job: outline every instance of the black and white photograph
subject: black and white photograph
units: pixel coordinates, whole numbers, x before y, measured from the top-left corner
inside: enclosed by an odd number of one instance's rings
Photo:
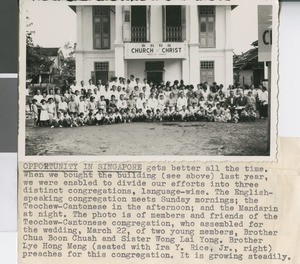
[[[25,129],[24,152],[26,156],[146,156],[217,157],[269,157],[276,152],[276,145],[272,139],[276,137],[277,103],[277,31],[273,5],[261,5],[242,0],[235,5],[227,1],[193,2],[193,4],[175,5],[169,2],[144,4],[82,1],[65,2],[37,1],[26,1],[26,35],[26,83],[19,88],[24,96],[24,125]]]

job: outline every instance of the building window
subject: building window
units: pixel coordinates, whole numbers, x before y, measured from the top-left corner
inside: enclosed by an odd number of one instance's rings
[[[94,83],[97,83],[99,79],[101,80],[104,85],[108,80],[109,70],[109,62],[95,62],[94,65],[94,73],[91,74],[94,75]]]
[[[110,6],[94,6],[93,9],[93,37],[94,49],[109,49],[110,47]]]
[[[132,6],[131,9],[131,42],[146,42],[147,40],[147,10],[146,6]]]
[[[215,26],[216,28],[215,19],[215,6],[199,6],[199,23],[200,33],[199,31],[200,38],[199,43],[200,41],[200,47],[203,48],[214,48],[216,45],[216,39]]]
[[[214,61],[201,61],[200,64],[200,80],[202,83],[207,82],[210,84],[211,84],[215,81],[214,78],[214,73],[215,65]]]
[[[164,18],[164,41],[169,42],[182,42],[182,7],[180,6],[164,6],[164,12],[163,10]]]

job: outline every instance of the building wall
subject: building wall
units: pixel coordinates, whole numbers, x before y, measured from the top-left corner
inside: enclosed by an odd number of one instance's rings
[[[150,41],[156,43],[163,42],[163,10],[161,5],[155,6],[157,5],[153,5],[152,7],[151,5],[150,22]]]
[[[77,22],[77,36],[76,59],[76,78],[78,82],[82,80],[86,82],[91,78],[91,72],[94,71],[94,62],[104,62],[108,61],[109,65],[110,71],[114,71],[115,65],[114,57],[115,53],[114,51],[115,33],[115,15],[112,11],[110,14],[111,32],[110,49],[100,50],[93,50],[93,10],[92,6],[76,6]],[[114,7],[111,8],[114,9]]]
[[[209,60],[215,61],[215,81],[226,86],[233,83],[233,63],[231,41],[231,6],[216,6],[216,48],[199,48],[199,25],[198,10],[194,7],[186,6],[186,33],[189,56],[186,60],[182,59],[172,59],[164,60],[166,70],[164,75],[165,81],[184,78],[185,83],[191,83],[195,85],[201,82],[200,77],[200,61]],[[107,50],[93,50],[93,23],[92,21],[93,15],[91,6],[77,6],[77,36],[76,67],[76,77],[78,81],[82,80],[86,81],[91,78],[91,72],[94,71],[94,61],[108,61],[111,72],[115,71],[115,61],[122,63],[121,58],[115,58],[116,21],[115,13],[111,11],[111,49]],[[163,40],[163,11],[162,6],[151,6],[150,19],[150,42],[155,43],[161,43]],[[123,59],[124,66],[121,71],[123,76],[128,77],[131,73],[141,78],[146,76],[145,69],[145,59],[137,60],[127,60]],[[119,45],[117,54],[123,54],[123,47]]]
[[[224,6],[220,6],[216,7],[216,49],[225,49],[226,47],[226,15],[225,17],[226,11],[226,7]]]
[[[214,51],[209,53],[204,51],[200,52],[199,51],[198,57],[197,72],[195,69],[195,73],[198,73],[197,78],[197,83],[203,82],[204,81],[200,79],[200,65],[201,61],[214,61],[215,67],[215,73],[214,71],[215,77],[215,81],[216,83],[225,85],[226,75],[226,71],[223,69],[225,69],[226,61],[224,52],[220,51]]]

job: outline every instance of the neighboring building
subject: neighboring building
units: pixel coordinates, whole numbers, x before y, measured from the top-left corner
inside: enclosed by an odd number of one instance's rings
[[[157,5],[145,6],[105,6],[77,5],[72,3],[71,8],[76,12],[77,18],[76,76],[77,81],[82,80],[86,81],[92,77],[94,81],[101,79],[103,83],[114,76],[128,78],[131,73],[140,78],[148,77],[148,81],[157,83],[162,80],[171,81],[183,79],[187,83],[195,84],[206,81],[210,83],[214,82],[221,83],[227,86],[233,82],[233,50],[231,40],[231,10],[237,6],[216,6]]]
[[[235,55],[234,58],[234,67],[235,83],[237,83],[240,85],[249,85],[249,86],[253,84],[257,87],[259,84],[263,83],[265,77],[264,74],[265,70],[264,63],[258,61],[258,47],[257,49],[258,42],[256,41],[251,44],[254,48],[240,55]]]
[[[50,48],[38,47],[39,53],[40,53],[44,56],[47,56],[51,62],[52,63],[46,66],[41,69],[40,73],[33,77],[31,81],[32,84],[39,84],[37,85],[53,83],[53,78],[54,72],[55,70],[59,70],[61,65],[61,60],[64,56],[60,48]]]

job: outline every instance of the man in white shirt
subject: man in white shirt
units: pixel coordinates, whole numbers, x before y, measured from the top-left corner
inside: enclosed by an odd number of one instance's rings
[[[99,93],[101,91],[104,90],[104,84],[103,86],[102,82],[100,78],[97,82],[97,87]]]
[[[110,100],[111,98],[111,94],[109,90],[109,86],[107,83],[104,87],[104,89],[100,91],[100,97],[103,96],[105,96],[103,97],[107,100]]]
[[[43,98],[43,97],[40,90],[38,88],[36,95],[34,95],[33,99],[36,99],[38,104],[40,104],[40,103]]]
[[[110,96],[114,95],[117,101],[118,99],[119,101],[119,94],[117,90],[115,85],[113,85],[110,92]]]
[[[141,92],[139,95],[139,99],[138,97],[136,103],[136,108],[138,109],[142,109],[143,107],[143,103],[146,102],[145,96],[144,93]]]
[[[146,91],[149,95],[150,93],[150,87],[147,81],[147,78],[144,78],[143,81],[142,87],[146,86],[144,87],[146,87]]]
[[[258,96],[260,106],[259,107],[260,117],[263,118],[268,118],[268,105],[269,97],[267,89],[265,86],[262,86],[262,91]]]
[[[143,84],[141,82],[140,84],[140,79],[138,78],[136,78],[136,86],[140,87],[139,88],[139,91],[142,91]]]
[[[80,93],[82,89],[84,92],[87,92],[87,90],[84,84],[84,83],[83,79],[80,83],[80,87],[77,87],[76,85],[76,89],[74,93],[74,95],[77,89]]]
[[[77,82],[78,81],[74,80],[72,85],[70,87],[73,94],[75,94],[76,90],[80,90],[77,86]]]
[[[92,79],[89,79],[89,82],[88,89],[91,89],[92,93],[95,91],[93,90],[97,87],[92,83]]]
[[[128,86],[128,87],[131,93],[134,89],[134,88],[137,84],[134,78],[134,75],[130,75],[130,82]]]
[[[111,90],[113,86],[116,86],[117,88],[118,84],[118,78],[117,77],[113,77],[111,81],[109,83],[109,87]]]

